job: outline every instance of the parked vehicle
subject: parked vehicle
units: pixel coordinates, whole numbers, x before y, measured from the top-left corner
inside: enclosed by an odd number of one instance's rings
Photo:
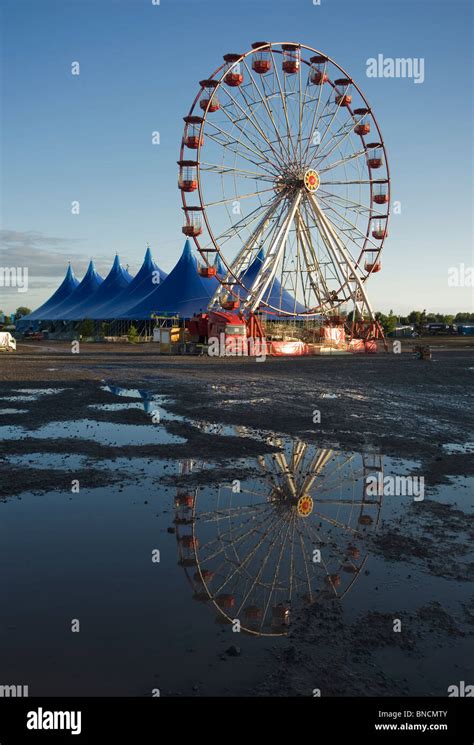
[[[0,351],[6,351],[10,352],[12,351],[16,351],[16,340],[9,332],[1,331],[0,334]]]

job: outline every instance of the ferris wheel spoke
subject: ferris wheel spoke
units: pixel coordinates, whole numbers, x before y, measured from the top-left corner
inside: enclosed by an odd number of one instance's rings
[[[205,513],[201,513],[198,519],[201,524],[214,523],[236,517],[244,516],[250,513],[252,516],[252,520],[255,514],[261,514],[263,511],[272,509],[272,504],[268,500],[262,501],[264,502],[249,505],[245,505],[237,507],[228,508],[225,510],[221,509],[211,512]]]
[[[328,122],[319,142],[319,147],[323,143],[335,120],[337,116],[341,111],[344,107],[341,107],[340,104],[336,103],[334,110],[329,118],[329,122]]]
[[[365,180],[352,180],[346,181],[342,180],[334,181],[321,181],[321,186],[334,185],[369,185],[374,183],[374,181],[370,179]]]
[[[314,197],[310,195],[309,199],[316,221],[317,226],[329,252],[334,256],[336,267],[340,269],[343,280],[341,284],[341,291],[345,288],[353,300],[356,308],[356,303],[361,297],[365,306],[371,320],[375,317],[367,297],[363,283],[358,275],[356,271],[356,265],[351,258],[346,248],[341,241],[332,224],[322,210]]]
[[[321,189],[320,193],[325,201],[329,199],[337,199],[343,201],[353,209],[363,213],[365,212],[370,213],[373,211],[370,206],[365,205],[361,203],[343,196]]]
[[[214,551],[215,552],[205,558],[208,563],[228,549],[231,544],[234,547],[248,539],[249,537],[254,535],[259,532],[251,517],[247,522],[243,522],[239,525],[239,529],[243,527],[246,528],[248,522],[252,523],[250,529],[244,529],[244,532],[240,533],[236,536],[233,535],[233,531],[235,530],[235,526],[231,524],[228,530],[218,534],[215,538],[207,542],[207,548],[210,548],[212,545],[217,543],[219,545],[219,549]],[[259,529],[263,529],[264,526],[259,526]],[[226,541],[228,545],[224,545]]]
[[[279,555],[271,587],[266,605],[263,613],[262,626],[266,617],[272,597],[274,593],[280,571],[281,563],[286,541],[291,525],[291,520],[287,525],[287,529],[284,540],[281,541],[281,546]]]
[[[250,112],[251,115],[242,107],[228,89],[224,88],[226,93],[232,102],[239,110],[244,119],[253,125],[253,126],[263,140],[268,146],[276,159],[276,163],[278,163],[280,158],[278,151],[274,148],[272,143],[268,138],[260,126],[253,111]],[[227,116],[228,114],[225,105],[222,109]],[[236,122],[234,118],[233,122],[234,126]]]
[[[332,450],[322,449],[324,450],[318,451],[315,455],[308,474],[304,480],[302,486],[302,492],[309,493],[316,479],[327,464],[332,454]]]
[[[334,242],[330,234],[316,217],[312,209],[311,210],[312,221],[326,249],[328,260],[325,265],[331,268],[333,279],[337,280],[340,288],[338,294],[333,291],[329,291],[325,298],[324,309],[331,308],[347,300],[347,292],[351,298],[350,286],[348,282],[347,267],[345,260],[341,261],[340,252]],[[340,296],[340,291],[345,292],[342,298]],[[316,257],[317,265],[321,264]]]
[[[270,54],[272,58],[274,74],[274,77],[277,83],[285,119],[287,132],[288,142],[288,149],[290,157],[294,157],[296,161],[297,156],[294,145],[293,141],[286,102],[286,98],[284,94],[279,75],[274,53],[272,47],[270,50]],[[291,156],[290,145],[293,152],[293,156]]]
[[[346,558],[344,553],[341,553],[341,550],[336,542],[331,544],[332,551],[339,557],[343,556],[343,561]],[[326,577],[329,578],[330,574],[329,568],[322,551],[321,552],[320,556],[321,558],[321,563],[326,574]],[[310,526],[305,523],[305,528],[309,531],[316,532],[316,537],[319,541],[319,536],[317,535],[317,531],[315,531],[314,526]],[[340,557],[336,560],[340,562]],[[334,591],[335,589],[334,585],[333,587]]]
[[[351,226],[351,228],[354,232],[358,233],[363,240],[368,242],[374,246],[374,250],[379,250],[379,245],[375,243],[373,239],[366,234],[344,215],[343,215],[331,205],[327,205],[326,209],[326,215],[329,220],[331,220],[330,216],[327,214],[327,210],[335,213],[338,217],[342,221]]]
[[[322,98],[322,94],[324,85],[317,85],[318,92],[317,103],[315,110],[314,110],[310,128],[309,127],[308,140],[303,156],[303,160],[306,161],[314,134],[317,130],[318,117],[320,104]],[[323,111],[331,97],[332,91],[332,87],[325,105],[323,107]],[[327,66],[327,62],[326,62],[323,69],[322,74],[326,74]]]
[[[268,533],[264,533],[247,555],[242,560],[236,553],[236,565],[231,574],[226,576],[224,582],[219,587],[215,589],[213,594],[215,596],[222,592],[226,585],[238,574],[245,570],[257,553],[263,544],[268,538]],[[264,562],[260,571],[254,579],[254,582],[251,589],[260,581],[260,577],[263,571],[266,562]],[[238,616],[245,601],[245,598],[242,604],[237,611],[237,616]],[[279,535],[277,533],[273,540],[274,543],[278,539]],[[278,520],[273,522],[272,530],[278,522]],[[267,561],[269,552],[267,550],[266,555]]]
[[[200,169],[207,172],[214,172],[221,173],[225,175],[237,173],[239,174],[239,178],[249,178],[253,180],[257,178],[261,180],[269,181],[273,182],[275,180],[268,174],[255,172],[235,167],[231,165],[225,166],[223,165],[210,163],[206,161],[200,161]]]
[[[237,611],[237,618],[245,606],[249,596],[250,598],[255,587],[261,583],[264,571],[269,562],[273,550],[280,540],[283,531],[286,523],[280,519],[280,528],[278,532],[274,530],[274,535],[269,545],[266,549],[264,560],[260,563],[260,567],[258,572],[255,576],[251,585],[244,596]],[[264,613],[261,620],[260,628],[262,628],[265,622],[266,613]],[[270,601],[274,590],[270,590],[269,597]]]
[[[219,200],[212,202],[206,203],[205,206],[207,208],[214,206],[218,206],[232,202],[259,196],[264,193],[269,192],[274,192],[274,187],[269,187],[269,188],[245,194],[236,195],[230,198]]]
[[[291,547],[290,557],[289,580],[289,602],[291,606],[293,594],[293,581],[296,573],[295,556],[295,543],[296,521],[296,516],[294,513],[292,523],[292,534],[290,543]]]
[[[329,82],[330,88],[329,93],[323,107],[313,123],[307,148],[306,155],[310,162],[312,162],[314,154],[311,149],[312,147],[319,148],[323,137],[320,131],[320,126],[326,124],[326,119],[330,119],[330,124],[338,109],[332,97],[333,93],[332,85]],[[314,140],[314,133],[319,132],[318,142],[312,144],[310,140]],[[327,126],[323,133],[326,134]]]
[[[316,499],[317,504],[345,505],[358,506],[366,504],[364,501],[360,501],[348,499],[322,499],[318,496]]]
[[[240,148],[247,150],[257,157],[257,161],[252,161],[258,166],[267,170],[271,173],[276,169],[276,164],[267,158],[262,156],[262,150],[258,142],[256,143],[240,125],[236,120],[231,117],[225,107],[221,108],[228,121],[240,132],[240,140],[233,137],[224,129],[212,121],[208,123],[221,134],[228,138],[228,143],[235,143]],[[237,151],[240,157],[244,157],[238,149]],[[209,137],[211,136],[209,132],[205,135]],[[229,147],[229,145],[223,145],[220,143],[223,147]],[[265,163],[268,168],[264,168]],[[245,138],[245,141],[241,138]]]
[[[206,138],[209,139],[227,151],[250,163],[258,168],[262,168],[266,172],[268,176],[273,177],[274,171],[271,166],[267,166],[265,161],[261,158],[261,152],[250,147],[246,143],[231,137],[226,131],[222,129],[213,122],[209,125],[213,127],[220,133],[226,135],[227,141],[223,143],[216,135],[206,130]],[[243,148],[258,158],[258,160],[254,160],[240,150],[230,146],[232,142],[240,148]]]
[[[260,204],[237,222],[216,237],[216,239],[221,246],[225,245],[228,241],[237,236],[240,236],[241,231],[248,230],[260,217],[261,213],[265,210],[265,213],[263,217],[260,221],[259,225],[267,220],[271,219],[271,214],[277,207],[279,199],[275,199],[270,202],[270,206]]]
[[[318,152],[316,158],[322,158],[318,163],[318,167],[323,160],[337,148],[341,146],[354,131],[354,120],[352,114],[348,119],[344,120],[340,125],[339,129],[332,133],[331,139],[324,143],[324,140],[331,130],[331,127],[334,122],[333,118],[330,126],[325,132],[320,141]],[[328,143],[329,145],[332,139],[334,145],[327,150]]]
[[[258,103],[261,103],[265,109],[274,131],[280,148],[280,157],[285,157],[286,148],[280,134],[275,122],[273,112],[267,98],[262,95],[262,92],[257,84],[253,74],[245,59],[243,59],[244,65],[250,80],[255,91],[258,96]]]
[[[313,509],[313,513],[312,514],[320,518],[322,521],[330,523],[332,526],[337,527],[346,532],[348,532],[354,535],[359,535],[359,531],[356,530],[350,526],[343,523],[334,518],[331,518]]]
[[[303,204],[303,209],[306,215],[306,220],[300,210],[299,216],[299,223],[301,227],[301,237],[302,241],[303,257],[306,267],[308,279],[319,306],[325,305],[330,296],[330,291],[320,265],[308,225],[306,200]]]
[[[366,156],[366,149],[354,152],[328,165],[324,168],[319,168],[320,164],[318,164],[318,169],[319,174],[321,175],[340,166],[343,166],[353,161],[357,161],[362,156]]]
[[[308,552],[305,541],[302,533],[305,531],[307,536],[307,529],[304,523],[302,529],[298,530],[299,545],[303,562],[304,571],[304,575],[308,589],[308,595],[310,599],[310,602],[313,602],[313,595],[312,578],[315,574],[314,561],[308,561]],[[311,567],[311,572],[309,568],[309,567]]]

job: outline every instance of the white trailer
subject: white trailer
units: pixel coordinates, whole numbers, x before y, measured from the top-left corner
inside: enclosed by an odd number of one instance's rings
[[[4,332],[0,331],[0,351],[6,351],[10,352],[12,351],[16,351],[16,341],[14,337],[8,332]]]

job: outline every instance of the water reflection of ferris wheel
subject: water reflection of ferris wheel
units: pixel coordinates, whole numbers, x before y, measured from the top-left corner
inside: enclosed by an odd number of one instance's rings
[[[270,437],[267,441],[282,450],[257,458],[260,474],[201,490],[178,489],[175,504],[175,520],[180,563],[186,570],[196,600],[208,603],[217,613],[217,620],[230,623],[238,619],[241,629],[256,635],[281,635],[287,633],[291,622],[303,606],[310,605],[322,597],[342,598],[354,584],[367,559],[366,538],[377,526],[381,507],[381,497],[366,494],[366,477],[383,469],[381,456],[374,454],[362,455],[343,453],[296,440],[285,443],[280,437]],[[182,470],[189,473],[200,464],[186,461]]]

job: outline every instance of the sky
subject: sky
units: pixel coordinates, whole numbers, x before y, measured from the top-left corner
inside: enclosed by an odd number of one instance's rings
[[[447,313],[473,309],[472,290],[461,277],[458,286],[448,286],[449,269],[473,266],[472,189],[472,0],[321,0],[319,5],[309,0],[160,0],[61,0],[1,0],[1,146],[0,267],[28,267],[29,289],[26,294],[0,285],[0,308],[10,313],[22,304],[34,308],[47,299],[63,278],[69,259],[80,278],[91,256],[103,275],[109,270],[116,251],[133,272],[139,268],[148,242],[158,263],[167,272],[175,265],[183,246],[181,201],[176,182],[182,122],[198,89],[198,82],[221,64],[224,52],[248,50],[254,40],[303,42],[326,53],[347,70],[361,88],[377,116],[387,148],[392,180],[392,201],[400,202],[400,214],[393,214],[382,258],[382,271],[370,279],[367,290],[376,310],[405,313],[415,308]],[[367,77],[367,60],[380,54],[387,58],[424,58],[425,81],[418,85],[413,79]],[[71,63],[80,62],[80,75],[71,75]],[[71,214],[71,202],[80,201],[80,214]],[[154,131],[160,132],[160,145],[151,143]]]

